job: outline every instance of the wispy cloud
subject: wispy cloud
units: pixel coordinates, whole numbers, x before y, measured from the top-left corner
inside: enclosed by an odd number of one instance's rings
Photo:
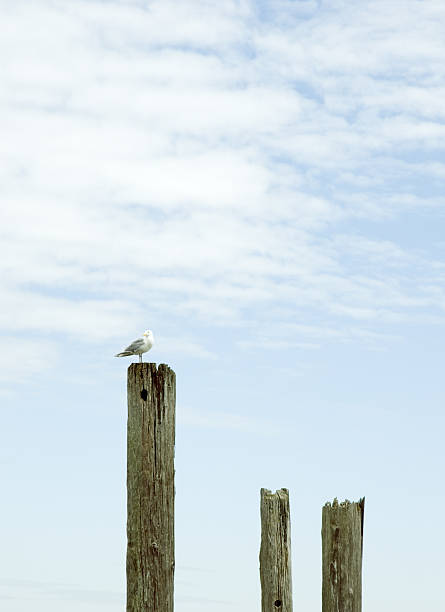
[[[29,338],[23,334],[19,336],[15,335],[0,335],[0,381],[3,385],[7,385],[10,381],[24,383],[40,372],[47,370],[55,366],[59,357],[59,350],[56,343],[45,339],[33,338]]]
[[[27,580],[11,580],[0,582],[0,599],[5,599],[17,601],[23,601],[23,605],[28,605],[24,602],[34,601],[36,602],[47,601],[51,602],[60,601],[61,606],[64,602],[70,602],[87,603],[101,605],[108,605],[116,603],[123,604],[125,596],[124,593],[113,591],[87,588],[79,585],[75,585]]]
[[[246,415],[219,411],[200,411],[188,406],[180,406],[178,410],[178,423],[182,425],[208,429],[227,430],[233,430],[241,432],[267,436],[279,434],[281,431],[280,426],[275,422],[269,421],[259,418],[253,418]]]
[[[2,216],[3,329],[70,333],[86,340],[131,333],[129,322],[177,317],[233,326],[267,320],[269,310],[280,308],[289,315],[274,326],[287,325],[302,311],[315,313],[331,327],[355,327],[353,334],[379,333],[379,321],[443,315],[444,301],[437,277],[429,272],[439,259],[426,242],[413,248],[399,244],[397,235],[381,238],[375,224],[427,209],[432,215],[443,214],[443,197],[434,185],[443,175],[444,112],[440,103],[445,86],[443,25],[445,10],[443,3],[408,1],[403,16],[393,3],[296,2],[254,3],[248,1],[219,3],[109,2],[67,2],[60,4],[42,0],[36,4],[15,3],[4,12],[1,43],[8,50],[1,107],[3,138],[0,153],[4,205]],[[184,344],[202,356],[207,352],[191,337]],[[431,190],[425,184],[425,175],[432,177]],[[245,337],[245,346],[259,338]]]

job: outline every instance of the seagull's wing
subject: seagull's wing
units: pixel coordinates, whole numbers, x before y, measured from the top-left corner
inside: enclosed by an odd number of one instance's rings
[[[130,352],[128,351],[134,352],[139,350],[144,347],[144,339],[140,338],[131,343],[125,350],[124,352]]]

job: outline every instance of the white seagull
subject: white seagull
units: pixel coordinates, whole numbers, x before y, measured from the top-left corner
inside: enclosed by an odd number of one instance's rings
[[[139,362],[142,363],[142,354],[146,352],[151,349],[154,343],[154,339],[153,334],[151,330],[146,330],[143,334],[142,338],[139,338],[131,343],[125,350],[115,355],[115,357],[119,357],[135,355],[139,355]]]

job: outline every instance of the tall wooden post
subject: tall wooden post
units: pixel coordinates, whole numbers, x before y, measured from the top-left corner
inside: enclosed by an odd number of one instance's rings
[[[158,369],[154,363],[133,363],[128,369],[127,481],[127,612],[173,612],[174,548],[174,456],[175,434],[175,397],[176,393],[175,374],[167,365],[161,364]]]
[[[352,502],[347,501],[340,503],[335,498],[332,504],[328,503],[323,507],[322,514],[322,612],[361,612],[362,606],[362,562],[364,509],[365,499],[361,498],[359,502]]]
[[[262,612],[292,612],[291,548],[290,521],[289,494],[288,489],[280,489],[274,493],[262,487],[260,505],[261,523],[260,575],[262,594]]]

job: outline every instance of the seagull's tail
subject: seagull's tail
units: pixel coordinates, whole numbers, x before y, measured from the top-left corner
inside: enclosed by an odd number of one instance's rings
[[[123,352],[116,354],[115,357],[120,357],[129,356],[133,355],[133,353],[129,351],[123,351]]]

